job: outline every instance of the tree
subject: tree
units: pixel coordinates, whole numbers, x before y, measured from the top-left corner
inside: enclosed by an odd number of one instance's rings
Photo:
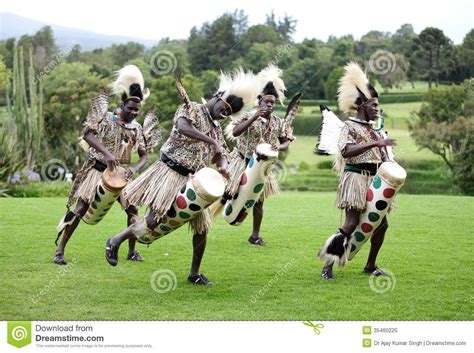
[[[454,86],[443,89],[434,89],[425,94],[423,104],[417,113],[415,121],[409,125],[410,133],[419,147],[428,149],[442,158],[452,173],[454,184],[458,186],[464,194],[474,195],[474,145],[473,141],[474,133],[474,109],[472,101],[474,100],[474,80],[469,80],[462,86]]]
[[[190,73],[190,65],[188,53],[186,49],[186,42],[179,40],[170,40],[166,38],[162,40],[150,50],[146,56],[146,60],[150,65],[152,70],[151,72],[154,78],[165,74],[169,74],[173,75],[177,74],[181,76]]]
[[[106,87],[110,80],[102,79],[95,73],[91,71],[91,67],[83,63],[61,63],[48,75],[43,79],[44,83],[44,95],[45,139],[50,149],[51,154],[56,158],[63,160],[67,165],[72,166],[77,163],[77,157],[84,157],[85,155],[78,144],[78,137],[83,128],[82,125],[87,114],[90,104],[90,99]],[[114,108],[112,102],[110,109]]]
[[[352,36],[348,35],[350,36],[345,36],[340,38],[333,46],[334,49],[331,60],[335,65],[339,66],[343,66],[348,62],[356,59],[355,50],[356,44]]]
[[[5,66],[9,69],[13,69],[13,56],[14,50],[16,43],[16,39],[14,38],[9,38],[4,41],[0,41],[0,55],[2,55],[4,59]]]
[[[438,87],[439,77],[441,72],[443,63],[443,58],[448,50],[451,43],[448,37],[445,36],[442,30],[432,27],[426,27],[419,35],[415,42],[418,48],[418,54],[421,59],[420,65],[427,67],[426,73],[428,78],[429,86],[431,90],[433,79]]]
[[[165,129],[170,128],[175,112],[182,103],[177,91],[174,77],[170,75],[164,75],[155,79],[152,89],[153,94],[149,97],[150,103],[155,105],[157,115],[159,116],[161,123]],[[201,102],[201,98],[203,97],[203,83],[196,77],[191,74],[187,74],[181,78],[184,87],[188,95],[192,101]]]
[[[35,67],[37,70],[41,70],[48,65],[48,64],[58,52],[58,49],[55,43],[53,31],[50,26],[45,26],[35,33],[32,39],[33,39],[34,55]]]
[[[344,68],[342,67],[337,67],[333,69],[325,82],[325,98],[329,100],[330,101],[336,101],[337,97],[337,92],[339,84],[339,82],[344,73]]]
[[[207,70],[200,73],[199,80],[202,84],[203,93],[203,97],[208,99],[217,91],[219,83],[219,74],[215,71]]]
[[[258,43],[270,43],[276,46],[282,43],[276,31],[271,27],[267,25],[259,24],[250,27],[242,36],[240,43],[241,51],[243,55],[248,51],[253,44]]]
[[[207,70],[228,70],[232,64],[240,55],[238,44],[240,40],[244,26],[243,23],[245,22],[242,18],[241,13],[226,13],[216,19],[212,24],[204,23],[199,30],[195,27],[192,28],[190,36],[188,40],[188,52],[191,65],[191,70],[193,74],[198,74],[202,71]]]
[[[79,44],[75,44],[71,50],[69,54],[66,59],[67,62],[71,63],[80,61],[81,55],[81,47]]]
[[[399,53],[403,55],[408,61],[409,67],[407,73],[406,72],[408,82],[411,82],[413,89],[414,87],[414,80],[419,76],[419,72],[416,70],[419,68],[416,64],[416,58],[414,55],[414,49],[416,41],[418,36],[415,32],[413,26],[410,24],[403,24],[395,33],[391,38],[391,45],[390,50],[394,53]]]
[[[285,43],[292,43],[292,37],[291,39],[292,34],[296,31],[297,20],[294,19],[286,14],[284,15],[283,19],[276,19],[274,12],[272,10],[271,14],[266,16],[266,25],[274,29],[274,30]]]
[[[459,52],[460,76],[462,79],[466,79],[474,77],[474,28],[468,33],[467,33],[463,41],[462,45],[458,47]]]
[[[133,59],[144,56],[144,45],[136,42],[129,42],[125,44],[114,44],[110,49],[110,54],[113,62],[116,66],[121,67],[127,62]]]
[[[243,60],[243,64],[242,66],[253,71],[254,72],[258,72],[268,65],[271,62],[275,55],[274,49],[276,49],[272,43],[254,43],[244,55]]]
[[[380,84],[384,89],[385,93],[387,93],[389,88],[401,88],[407,79],[407,74],[410,65],[408,60],[401,54],[395,53],[393,56],[395,60],[391,69],[386,73],[378,75],[377,78]]]
[[[379,50],[385,50],[389,48],[391,41],[391,34],[388,32],[377,31],[373,30],[363,35],[357,45],[357,50],[356,48],[357,55],[365,60],[368,60],[372,54]]]

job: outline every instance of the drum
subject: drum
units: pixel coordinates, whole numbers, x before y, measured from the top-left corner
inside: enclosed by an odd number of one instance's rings
[[[204,211],[208,207],[223,196],[225,188],[225,181],[223,176],[214,169],[205,167],[196,172],[181,189],[177,194],[174,203],[163,217],[159,221],[157,226],[153,232],[149,232],[138,237],[139,243],[149,244],[171,232],[179,228],[187,222],[195,218]]]
[[[122,167],[118,166],[111,172],[108,168],[103,172],[101,180],[97,186],[94,198],[89,207],[86,213],[82,218],[85,223],[92,225],[99,223],[107,213],[120,195],[122,190],[127,184],[126,173],[127,175],[127,170]]]
[[[379,225],[388,211],[397,191],[403,186],[406,178],[406,171],[400,165],[395,162],[386,162],[382,163],[367,192],[366,199],[366,210],[361,214],[358,225],[351,238],[349,260],[353,258],[366,242],[373,234],[375,230]]]
[[[224,208],[223,214],[226,221],[232,225],[241,225],[250,211],[259,198],[261,193],[265,187],[265,183],[271,172],[274,161],[278,158],[278,151],[273,150],[270,144],[265,144],[258,145],[252,157],[249,161],[240,181],[240,186],[237,194],[233,195],[232,199],[228,201]]]

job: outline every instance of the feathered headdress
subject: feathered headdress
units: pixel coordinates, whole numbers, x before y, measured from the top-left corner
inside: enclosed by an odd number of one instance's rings
[[[145,89],[144,84],[144,79],[142,74],[138,67],[134,65],[127,65],[121,69],[116,72],[116,80],[109,85],[112,91],[112,94],[121,96],[122,102],[126,102],[128,100],[133,100],[139,102],[143,102],[149,97],[150,93],[149,88]]]
[[[256,78],[254,74],[250,72],[246,72],[241,68],[240,68],[230,73],[225,73],[221,72],[219,88],[215,95],[219,97],[225,101],[231,109],[232,113],[230,116],[232,120],[234,120],[241,116],[246,108],[252,107],[258,94],[258,87]]]
[[[355,62],[351,62],[346,65],[344,74],[339,82],[338,95],[338,102],[340,110],[349,113],[351,113],[358,110],[362,104],[370,99],[379,97],[375,89],[366,76],[359,65]]]
[[[271,95],[275,96],[279,100],[282,105],[285,98],[284,92],[286,89],[284,82],[281,77],[283,73],[281,69],[271,63],[270,65],[258,73],[257,78],[259,85],[260,89],[259,96]]]

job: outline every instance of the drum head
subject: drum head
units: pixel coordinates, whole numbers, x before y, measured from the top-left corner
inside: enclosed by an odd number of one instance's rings
[[[387,183],[395,187],[403,185],[407,176],[406,172],[398,163],[394,162],[384,162],[379,168],[378,173]]]
[[[192,182],[195,189],[197,193],[201,198],[208,199],[211,201],[221,197],[223,195],[225,188],[225,182],[224,178],[220,173],[215,170],[211,168],[206,167],[199,170],[193,177]]]
[[[278,156],[278,151],[273,150],[270,144],[266,143],[261,144],[257,145],[256,149],[256,153],[262,155],[263,155],[269,158],[277,158]]]
[[[102,180],[106,188],[110,191],[115,192],[120,191],[127,185],[127,181],[126,176],[127,171],[124,167],[117,166],[112,173],[109,169],[105,170],[102,176]]]

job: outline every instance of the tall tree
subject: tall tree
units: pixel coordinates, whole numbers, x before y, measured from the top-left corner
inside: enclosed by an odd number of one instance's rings
[[[425,94],[424,102],[416,116],[409,125],[411,135],[419,147],[428,149],[442,158],[452,172],[453,181],[465,194],[474,195],[474,110],[472,102],[474,97],[474,80],[469,80],[462,86],[453,86],[441,89],[434,89]]]
[[[448,37],[445,36],[442,30],[432,27],[428,27],[421,32],[416,40],[419,56],[421,59],[421,65],[426,65],[427,69],[427,74],[430,90],[434,81],[438,87],[438,85],[443,63],[443,59],[446,55],[446,54],[450,49],[451,42]]]
[[[294,19],[286,14],[284,16],[281,20],[280,18],[277,19],[273,11],[268,15],[266,17],[266,25],[267,25],[274,29],[277,34],[287,43],[292,43],[292,36],[296,30],[297,20]]]
[[[234,16],[236,14],[226,13],[210,24],[205,22],[200,29],[193,27],[188,41],[188,52],[191,65],[191,69],[194,74],[198,74],[204,70],[215,70],[228,69],[236,58],[240,57],[238,45],[241,33],[242,19],[239,12],[239,17]]]
[[[419,68],[416,64],[416,57],[413,55],[414,51],[414,47],[418,36],[415,32],[413,26],[410,24],[403,24],[394,34],[391,39],[391,46],[390,50],[395,53],[400,53],[408,60],[409,64],[409,68],[406,74],[408,82],[411,82],[413,89],[414,87],[414,81],[419,75],[417,69]]]

